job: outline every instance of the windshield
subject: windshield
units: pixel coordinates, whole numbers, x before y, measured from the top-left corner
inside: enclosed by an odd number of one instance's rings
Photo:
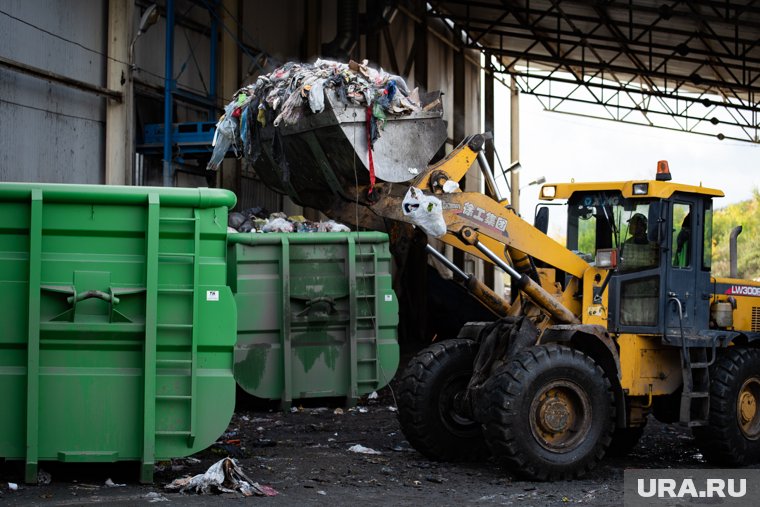
[[[619,269],[623,271],[630,271],[656,267],[658,263],[658,250],[657,246],[660,200],[624,199],[619,192],[585,192],[575,194],[568,202],[568,215],[567,246],[589,262],[593,262],[597,250],[604,249],[618,248],[620,252]]]

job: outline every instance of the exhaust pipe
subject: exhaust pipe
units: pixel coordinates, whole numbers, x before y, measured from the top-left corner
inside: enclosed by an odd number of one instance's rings
[[[737,239],[738,235],[742,232],[742,225],[734,227],[730,234],[729,251],[730,273],[730,278],[738,278],[737,253]]]

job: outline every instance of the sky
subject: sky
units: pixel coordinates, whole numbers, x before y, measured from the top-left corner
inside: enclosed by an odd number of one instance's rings
[[[532,222],[540,186],[524,186],[542,176],[549,182],[590,181],[615,181],[637,179],[654,179],[657,160],[668,160],[673,181],[721,189],[726,197],[715,199],[714,206],[718,208],[751,198],[753,189],[760,188],[760,145],[747,142],[723,140],[706,136],[545,111],[539,101],[533,96],[522,95],[520,99],[520,184],[521,188],[520,211],[522,216]],[[502,164],[506,167],[510,164],[509,113],[509,90],[496,85],[496,109],[495,142]],[[509,195],[501,179],[497,178],[504,194]]]

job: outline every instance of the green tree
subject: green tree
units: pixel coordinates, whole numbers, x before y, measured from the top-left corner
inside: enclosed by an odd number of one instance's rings
[[[729,251],[729,242],[731,230],[739,224],[744,228],[739,236],[737,244],[738,272],[740,278],[749,279],[760,279],[760,250],[756,248],[760,239],[760,191],[756,188],[751,199],[744,201],[716,210],[714,214],[713,227],[712,271],[715,276],[726,277],[730,274]]]

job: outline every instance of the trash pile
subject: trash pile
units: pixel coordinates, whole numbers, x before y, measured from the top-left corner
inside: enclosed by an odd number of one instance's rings
[[[259,77],[256,82],[237,91],[217,124],[213,144],[215,149],[207,166],[207,170],[217,170],[231,146],[237,156],[243,156],[253,162],[261,155],[260,130],[269,126],[277,127],[296,124],[304,115],[321,113],[325,106],[325,89],[332,89],[342,103],[367,107],[368,136],[371,146],[380,135],[384,123],[388,115],[402,115],[421,110],[418,89],[410,91],[402,78],[369,67],[366,59],[361,63],[351,61],[347,64],[319,59],[314,64],[288,63],[268,74]]]
[[[228,232],[234,233],[239,232],[259,232],[263,233],[278,232],[290,233],[295,232],[350,232],[350,228],[344,225],[331,220],[316,222],[308,220],[302,216],[288,216],[283,212],[270,213],[264,209],[256,207],[240,212],[231,212],[228,216]]]
[[[205,473],[177,479],[164,487],[169,491],[177,491],[181,493],[192,492],[200,494],[241,492],[244,496],[274,496],[279,493],[271,487],[258,484],[250,479],[233,459],[228,457],[221,460],[212,465]]]

